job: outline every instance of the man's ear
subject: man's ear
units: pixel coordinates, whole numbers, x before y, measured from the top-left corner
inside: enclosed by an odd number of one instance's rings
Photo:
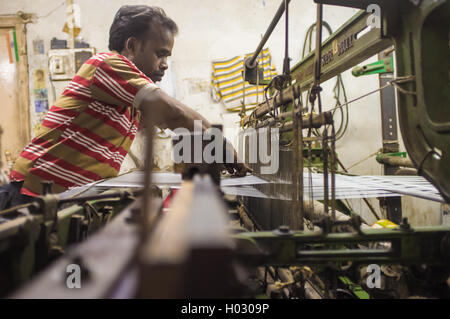
[[[138,44],[137,42],[138,42],[137,38],[133,37],[131,37],[127,39],[125,43],[125,48],[126,50],[134,55],[136,52]]]

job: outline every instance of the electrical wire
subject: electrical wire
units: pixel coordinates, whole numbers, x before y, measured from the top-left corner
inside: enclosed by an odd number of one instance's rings
[[[381,149],[377,151],[360,160],[357,161],[357,162],[353,164],[348,167],[347,166],[347,170],[349,170],[354,167],[360,164],[374,156],[375,156],[382,153],[382,149]]]
[[[66,2],[64,1],[61,3],[56,7],[46,14],[41,16],[36,17],[39,19],[48,17],[50,15],[56,11],[56,10],[65,5]]]
[[[345,103],[338,105],[329,111],[334,111],[345,106],[347,106],[352,103],[364,98],[368,96],[384,89],[390,86],[395,86],[398,90],[400,83],[404,83],[413,81],[415,78],[415,76],[405,76],[401,77],[398,77],[388,82],[383,86],[379,88],[369,92],[359,97]],[[400,93],[409,94],[417,94],[414,92],[407,91],[403,89],[398,91],[402,92]]]
[[[18,205],[4,210],[0,211],[0,216],[5,215],[9,215],[7,214],[12,213],[18,211],[19,209],[26,208],[32,206],[32,203],[28,203],[26,204]]]
[[[348,101],[345,87],[342,78],[340,73],[336,78],[336,83],[333,89],[334,94],[334,98],[336,102],[334,111],[332,113],[334,118],[336,111],[339,111],[340,119],[339,126],[336,131],[336,141],[341,139],[347,131],[349,122],[349,116],[348,107],[344,110],[335,107],[341,104],[341,94],[343,94],[343,98],[344,104]],[[312,35],[316,28],[316,22],[308,28],[305,38],[302,51],[302,58],[303,58],[312,51]],[[330,36],[333,32],[329,24],[325,21],[323,21],[323,26],[328,32]],[[309,107],[309,97],[311,93],[311,88],[307,94],[306,109],[310,108]],[[317,130],[314,130],[314,135],[321,137],[321,133]]]

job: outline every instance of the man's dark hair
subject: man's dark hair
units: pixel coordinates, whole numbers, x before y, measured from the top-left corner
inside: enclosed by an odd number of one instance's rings
[[[126,40],[130,37],[135,37],[141,39],[141,36],[151,29],[152,22],[155,22],[171,31],[174,36],[178,33],[178,28],[175,22],[166,15],[163,9],[156,7],[152,7],[144,5],[125,5],[120,8],[116,14],[110,29],[109,45],[109,49],[117,51],[120,53],[124,48]]]

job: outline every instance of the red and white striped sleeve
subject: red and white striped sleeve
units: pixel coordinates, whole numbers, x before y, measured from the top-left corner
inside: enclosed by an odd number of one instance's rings
[[[95,99],[109,104],[121,106],[128,106],[133,105],[138,107],[143,97],[148,94],[159,88],[155,84],[132,63],[127,59],[120,55],[114,54],[107,57],[97,64],[97,67],[92,77],[90,86],[91,92],[91,97]]]

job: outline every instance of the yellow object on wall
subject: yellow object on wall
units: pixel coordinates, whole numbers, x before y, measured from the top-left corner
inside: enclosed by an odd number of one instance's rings
[[[383,220],[378,220],[377,222],[372,225],[372,228],[391,228],[391,229],[399,227],[398,226],[398,225],[386,219],[381,219]]]
[[[244,60],[253,54],[249,53],[244,55],[236,56],[230,59],[218,60],[212,62],[212,84],[213,90],[212,92],[213,98],[216,102],[223,101],[226,107],[227,111],[234,112],[239,112],[244,103],[247,110],[253,108],[259,103],[264,102],[264,85],[251,85],[243,79],[243,66]],[[258,63],[259,67],[264,69],[264,80],[271,80],[276,74],[275,68],[272,62],[271,55],[268,49],[264,49],[258,57]]]

